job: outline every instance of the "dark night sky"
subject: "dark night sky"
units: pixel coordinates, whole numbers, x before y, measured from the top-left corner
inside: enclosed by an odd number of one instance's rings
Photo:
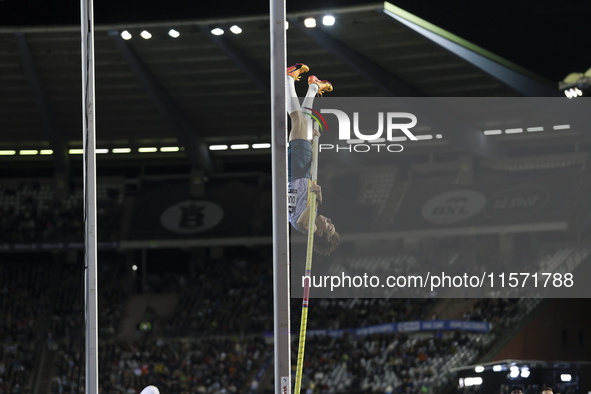
[[[573,71],[583,72],[591,67],[591,0],[499,0],[495,1],[463,0],[391,0],[394,4],[430,22],[543,76],[553,82],[557,82]],[[268,0],[231,1],[168,0],[164,1],[144,0],[95,0],[95,24],[110,23],[197,19],[263,14],[268,13]],[[79,2],[68,0],[61,2],[42,0],[0,0],[0,26],[79,24]],[[363,4],[363,0],[288,0],[287,12],[309,9],[326,9],[348,5]]]

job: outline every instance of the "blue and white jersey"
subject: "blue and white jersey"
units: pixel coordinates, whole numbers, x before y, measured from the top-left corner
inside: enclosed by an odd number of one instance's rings
[[[309,179],[307,178],[300,178],[288,183],[288,201],[289,221],[294,228],[302,233],[306,233],[306,228],[298,228],[297,222],[303,212],[307,206],[308,199]]]

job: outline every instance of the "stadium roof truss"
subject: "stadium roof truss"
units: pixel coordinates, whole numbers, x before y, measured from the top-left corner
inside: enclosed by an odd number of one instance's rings
[[[268,143],[270,138],[269,67],[269,16],[253,16],[238,18],[95,26],[97,148],[104,148],[177,145],[182,147],[192,166],[210,170],[213,166],[207,144]],[[331,97],[473,97],[558,96],[559,92],[552,83],[386,2],[329,10],[338,20],[332,27],[319,25],[312,30],[303,26],[304,18],[325,16],[325,9],[288,14],[288,63],[305,62],[313,67],[315,75],[326,76],[337,87]],[[67,168],[67,149],[81,147],[81,92],[80,35],[78,26],[44,27],[0,28],[0,128],[3,132],[0,149],[53,149],[56,169]],[[460,149],[479,155],[479,146],[464,144]],[[241,34],[231,34],[230,26],[240,26]],[[139,38],[144,29],[152,34],[150,39]],[[493,137],[489,142],[489,152],[499,143]],[[225,35],[213,35],[213,28],[224,29]],[[132,38],[126,41],[120,36],[123,31],[128,31]],[[174,39],[168,32],[174,28],[180,35]]]

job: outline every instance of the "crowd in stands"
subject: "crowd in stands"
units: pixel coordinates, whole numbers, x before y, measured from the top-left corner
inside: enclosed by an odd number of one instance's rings
[[[6,184],[0,185],[0,243],[84,242],[84,232],[83,209],[84,199],[81,185],[72,190],[69,197],[65,199],[60,199],[55,196],[53,188],[49,184],[37,182],[24,182],[16,185]],[[120,222],[122,207],[122,188],[117,186],[99,187],[97,198],[97,222],[101,230],[98,234],[99,241],[119,241]]]
[[[0,393],[24,393],[25,384],[32,372],[34,361],[36,346],[42,334],[43,327],[41,323],[46,315],[48,303],[48,285],[50,281],[47,266],[37,263],[10,261],[6,257],[0,265]]]
[[[192,275],[166,274],[158,285],[149,284],[147,290],[179,292],[179,301],[172,318],[165,322],[158,333],[137,336],[133,341],[121,341],[118,335],[124,303],[135,291],[132,274],[115,251],[99,260],[99,352],[100,386],[103,393],[136,393],[149,384],[156,384],[163,393],[198,393],[267,392],[271,374],[264,373],[272,354],[272,345],[263,334],[273,331],[272,283],[270,263],[260,258],[229,256],[221,259],[205,258],[193,262]],[[52,352],[51,364],[55,369],[50,391],[57,394],[78,393],[84,379],[81,339],[84,335],[82,297],[83,264],[51,261],[22,264],[13,262],[0,262],[0,337],[6,346],[0,347],[0,394],[27,392],[35,362],[35,344],[41,339]],[[309,338],[306,344],[304,387],[309,393],[355,392],[384,392],[417,393],[434,387],[443,367],[454,354],[468,350],[482,351],[477,334],[431,332],[414,335],[395,333],[358,337],[348,333],[339,337],[321,336]],[[431,319],[436,300],[432,298],[417,299],[311,299],[307,329],[340,329],[365,327],[394,322]],[[498,299],[482,299],[463,317],[468,320],[486,320],[499,327],[518,313],[515,300]],[[292,332],[299,332],[301,298],[292,301]],[[297,345],[295,341],[292,350],[296,360]]]

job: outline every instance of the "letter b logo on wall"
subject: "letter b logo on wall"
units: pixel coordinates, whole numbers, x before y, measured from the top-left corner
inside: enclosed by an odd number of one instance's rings
[[[168,208],[161,214],[160,221],[163,227],[172,232],[180,234],[191,234],[205,231],[214,227],[220,223],[224,215],[223,209],[218,205],[214,203],[206,201],[199,201],[187,200],[176,204]]]

